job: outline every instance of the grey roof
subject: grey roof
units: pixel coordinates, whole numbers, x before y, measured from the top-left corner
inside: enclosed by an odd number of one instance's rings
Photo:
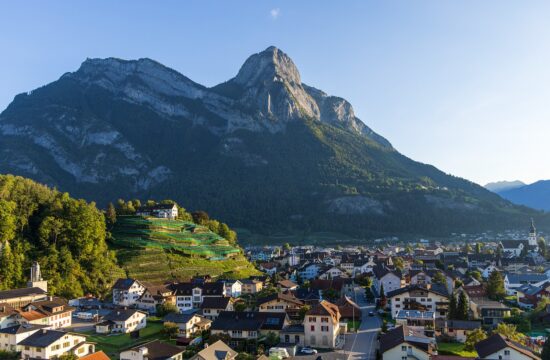
[[[25,333],[30,331],[34,331],[49,327],[49,325],[42,325],[28,324],[25,324],[21,325],[17,325],[1,329],[0,328],[0,333],[9,334],[18,334]]]
[[[543,281],[548,280],[548,278],[545,274],[533,273],[518,274],[514,273],[509,273],[505,275],[507,276],[509,282],[513,284],[524,283],[542,282]]]
[[[192,313],[184,313],[186,314],[178,313],[169,313],[163,318],[163,322],[184,323],[186,323],[190,321],[196,314]]]
[[[130,288],[137,280],[129,278],[124,279],[122,278],[121,278],[117,280],[113,286],[113,289],[124,290],[129,290]]]
[[[243,330],[248,331],[271,330],[280,330],[283,328],[286,317],[286,313],[264,312],[246,312],[224,311],[223,310],[212,324],[211,329],[214,330]]]
[[[43,348],[49,346],[53,343],[67,334],[67,333],[63,331],[51,330],[47,330],[43,329],[43,330],[38,331],[22,341],[18,345],[26,346],[30,346]]]
[[[33,287],[29,288],[23,288],[10,290],[0,291],[0,300],[10,299],[15,298],[34,295],[46,295],[46,291],[40,288],[36,287]]]
[[[172,357],[183,352],[183,349],[173,345],[165,343],[156,340],[148,343],[142,344],[135,347],[130,350],[135,351],[139,351],[139,349],[144,347],[148,349],[147,360],[164,360]]]
[[[119,321],[125,321],[127,320],[137,312],[141,312],[139,310],[133,309],[121,309],[119,310],[114,310],[105,316],[103,320],[109,320],[114,322]]]
[[[397,315],[396,318],[401,319],[413,318],[418,319],[435,319],[435,313],[432,311],[407,310],[400,310]]]

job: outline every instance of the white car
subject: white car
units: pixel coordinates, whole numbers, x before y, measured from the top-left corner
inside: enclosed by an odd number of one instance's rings
[[[317,350],[313,349],[309,347],[304,347],[301,349],[301,353],[305,354],[309,354],[309,355],[313,354],[317,354]]]

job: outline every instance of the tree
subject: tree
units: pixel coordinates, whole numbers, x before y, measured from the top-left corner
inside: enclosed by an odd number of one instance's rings
[[[469,316],[469,304],[468,300],[464,291],[460,291],[459,298],[458,296],[458,301],[455,318],[458,320],[468,320]]]
[[[166,302],[165,303],[158,305],[157,306],[157,314],[159,317],[163,317],[168,314],[171,313],[177,313],[180,311],[179,310],[175,304]]]
[[[283,245],[283,249],[287,252],[290,252],[291,248],[292,248],[290,244],[288,242]]]
[[[526,344],[526,340],[527,340],[525,335],[517,331],[517,329],[516,325],[503,323],[499,323],[494,331],[494,333],[500,334],[501,335],[513,341],[515,341],[524,345]]]
[[[299,311],[299,316],[300,320],[304,320],[307,313],[311,308],[309,305],[305,305],[301,307]]]
[[[464,247],[464,252],[468,254],[472,252],[473,250],[470,244],[468,243],[466,243]]]
[[[445,285],[446,283],[446,278],[444,274],[440,271],[437,271],[434,275],[432,279],[432,283],[437,284]]]
[[[482,275],[480,271],[476,270],[469,272],[469,276],[470,276],[475,279],[479,281],[482,281]]]
[[[482,244],[481,242],[477,242],[476,245],[476,246],[475,250],[476,254],[480,254],[482,251]]]
[[[457,307],[457,303],[456,296],[453,294],[451,294],[450,297],[448,315],[448,319],[452,320],[456,319]]]
[[[179,328],[177,324],[173,322],[165,322],[163,326],[162,333],[165,334],[169,336],[169,338],[173,338],[176,337],[179,331]]]
[[[207,223],[209,219],[209,214],[204,211],[200,210],[192,213],[193,222],[196,224],[203,225]]]
[[[487,338],[487,334],[482,328],[478,328],[468,333],[466,337],[464,349],[468,351],[473,351],[474,349],[474,345],[479,342]]]
[[[506,294],[505,290],[504,281],[499,271],[494,270],[489,276],[487,283],[487,294],[490,299],[500,301],[498,300],[503,300]]]
[[[545,258],[546,258],[547,254],[547,250],[545,241],[543,237],[539,237],[538,242],[537,240],[540,255]]]
[[[107,208],[105,212],[105,217],[107,224],[109,227],[110,228],[115,224],[117,219],[116,216],[116,210],[113,204],[111,203],[109,203]]]
[[[403,270],[404,266],[404,262],[402,258],[400,257],[396,257],[392,258],[393,263],[396,269],[401,270]]]
[[[16,229],[16,218],[14,214],[14,211],[16,207],[16,203],[12,201],[7,201],[3,199],[0,199],[0,243],[9,241],[13,239],[15,235]]]
[[[74,354],[70,353],[68,354],[64,354],[58,357],[59,360],[77,360],[78,358],[78,356]]]

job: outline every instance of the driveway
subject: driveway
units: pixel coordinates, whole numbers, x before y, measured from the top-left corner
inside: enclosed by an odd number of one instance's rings
[[[356,288],[353,296],[356,303],[361,307],[362,313],[362,321],[358,332],[353,334],[346,334],[346,341],[344,346],[342,352],[348,356],[344,359],[355,360],[376,360],[377,337],[382,323],[380,318],[376,315],[373,317],[368,316],[369,311],[372,311],[376,313],[374,305],[368,305],[365,301],[363,288]]]

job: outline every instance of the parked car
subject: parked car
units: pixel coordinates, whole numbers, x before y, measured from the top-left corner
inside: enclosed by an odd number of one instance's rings
[[[373,311],[369,311],[368,316],[373,317],[375,315]]]
[[[311,355],[313,354],[317,354],[317,350],[313,349],[310,347],[304,347],[301,349],[301,353]]]
[[[278,347],[273,347],[269,349],[269,357],[275,357],[279,359],[283,359],[288,358],[290,357],[288,352],[286,348]]]

